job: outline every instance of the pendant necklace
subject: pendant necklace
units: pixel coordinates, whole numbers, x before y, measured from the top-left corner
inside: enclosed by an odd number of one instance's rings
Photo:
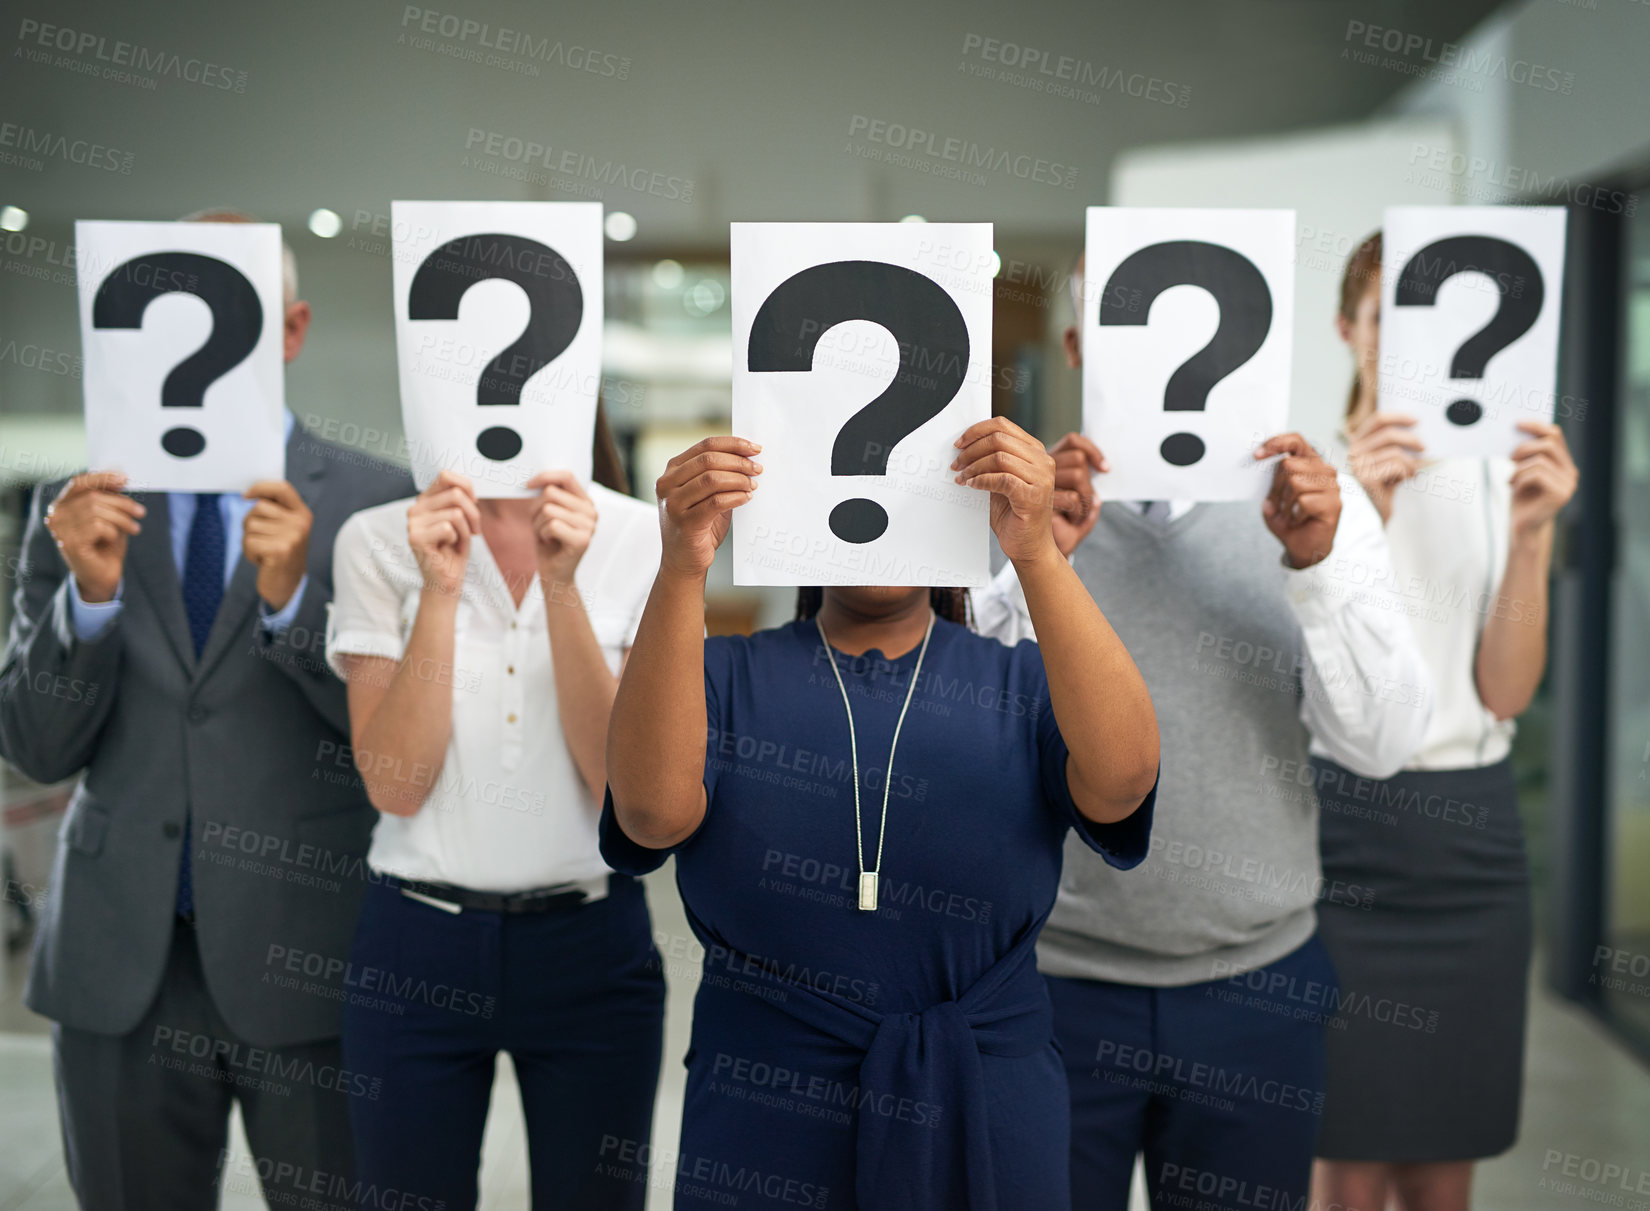
[[[930,618],[893,735],[888,763],[884,777],[884,790],[875,863],[868,870],[864,860],[859,769],[857,758],[857,742],[850,700],[826,633],[816,613],[815,622],[831,663],[848,718],[853,772],[856,834],[856,849],[859,870],[858,908],[863,911],[876,911],[878,902],[878,883],[883,851],[893,761],[901,728],[915,688],[933,629],[935,616],[931,613]]]

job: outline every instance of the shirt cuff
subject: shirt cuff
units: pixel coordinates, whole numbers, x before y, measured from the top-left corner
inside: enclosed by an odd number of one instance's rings
[[[291,625],[300,607],[304,593],[307,587],[308,576],[306,572],[288,603],[278,611],[270,612],[268,605],[260,600],[260,622],[269,635],[279,635]]]
[[[76,639],[82,642],[94,642],[103,635],[119,616],[122,610],[123,579],[118,583],[113,597],[108,602],[90,603],[84,601],[79,592],[77,583],[72,573],[68,578],[72,630]]]

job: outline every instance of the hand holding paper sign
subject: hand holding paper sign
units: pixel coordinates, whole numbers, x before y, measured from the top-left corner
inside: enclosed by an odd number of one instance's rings
[[[1069,556],[1097,523],[1101,503],[1094,489],[1092,474],[1110,472],[1111,464],[1097,445],[1083,434],[1072,432],[1062,437],[1049,451],[1055,461],[1055,485],[1052,526],[1054,539],[1062,555]]]
[[[1015,423],[1000,416],[971,425],[954,443],[960,451],[952,466],[958,483],[991,492],[989,521],[1005,555],[1015,564],[1057,553],[1052,532],[1051,517],[1055,492],[1055,458]]]
[[[1511,531],[1516,539],[1527,538],[1551,523],[1576,490],[1579,474],[1561,430],[1556,424],[1524,420],[1516,427],[1533,439],[1519,445],[1513,452],[1515,467],[1512,477]]]
[[[481,517],[473,486],[468,478],[457,472],[443,469],[408,510],[408,540],[422,574],[426,591],[454,597],[462,585],[469,554],[471,537],[481,531]]]
[[[1374,412],[1358,425],[1349,442],[1348,459],[1349,467],[1379,512],[1383,522],[1390,519],[1393,493],[1398,485],[1416,474],[1424,445],[1414,431],[1416,418],[1407,414]]]
[[[1269,439],[1253,455],[1258,460],[1283,454],[1275,469],[1271,488],[1261,507],[1267,527],[1284,546],[1290,566],[1300,570],[1319,562],[1330,553],[1342,508],[1337,473],[1299,433],[1285,433]]]
[[[45,523],[74,578],[82,600],[90,603],[111,601],[119,585],[129,537],[140,533],[140,521],[147,513],[144,505],[119,491],[126,483],[125,475],[114,472],[87,472],[72,478],[46,510]]]
[[[656,483],[656,496],[660,502],[663,547],[662,566],[682,576],[704,577],[731,525],[731,510],[752,499],[763,467],[753,459],[762,446],[741,437],[719,436],[706,438],[670,460]]]
[[[257,588],[260,598],[276,611],[286,606],[302,581],[307,563],[308,541],[313,519],[312,513],[291,484],[280,480],[264,480],[256,483],[243,494],[257,502],[246,516],[243,526],[243,555],[258,567]]]
[[[548,593],[552,585],[571,585],[578,564],[587,550],[595,532],[598,516],[595,506],[573,472],[564,469],[541,472],[530,479],[526,486],[540,492],[531,517],[536,541],[536,554],[539,573]]]

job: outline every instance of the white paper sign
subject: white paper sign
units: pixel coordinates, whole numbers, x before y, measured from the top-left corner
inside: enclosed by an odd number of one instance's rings
[[[276,224],[77,221],[76,259],[84,364],[83,380],[89,468],[125,472],[133,490],[240,493],[259,480],[284,478],[285,457],[280,228]]]
[[[1566,219],[1563,207],[1442,206],[1389,208],[1384,219],[1378,400],[1381,411],[1413,415],[1427,457],[1506,456],[1530,437],[1515,428],[1519,421],[1553,420]]]
[[[969,426],[990,416],[992,229],[990,224],[733,223],[731,239],[734,433],[762,444],[763,475],[753,499],[733,513],[734,581],[740,585],[985,585],[989,576],[988,493],[954,483],[954,442]]]
[[[423,489],[445,468],[468,475],[480,497],[527,497],[526,480],[545,469],[571,469],[585,483],[590,480],[595,409],[600,383],[603,304],[602,208],[599,203],[394,201],[392,205],[393,279],[402,410],[415,482]]]
[[[1261,499],[1271,485],[1273,461],[1256,463],[1252,452],[1266,439],[1287,429],[1293,300],[1294,211],[1089,207],[1087,213],[1083,318],[1080,333],[1083,355],[1084,432],[1102,449],[1113,470],[1094,479],[1102,499],[1223,501]]]

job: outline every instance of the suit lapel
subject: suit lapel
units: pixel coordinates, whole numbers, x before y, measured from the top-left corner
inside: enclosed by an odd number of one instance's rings
[[[193,673],[196,661],[178,574],[174,561],[171,543],[171,521],[167,494],[163,492],[134,493],[148,511],[139,534],[132,538],[128,547],[127,568],[152,604],[161,629],[186,671]]]
[[[243,553],[227,586],[195,674],[197,680],[205,679],[236,644],[250,644],[256,636],[253,614],[262,608],[256,590],[258,569]],[[286,451],[286,480],[294,485],[314,516],[319,517],[317,503],[324,480],[325,461],[300,425],[295,424]],[[187,622],[185,618],[185,635],[187,643]],[[311,540],[316,535],[312,526]],[[181,590],[178,595],[181,606]]]

